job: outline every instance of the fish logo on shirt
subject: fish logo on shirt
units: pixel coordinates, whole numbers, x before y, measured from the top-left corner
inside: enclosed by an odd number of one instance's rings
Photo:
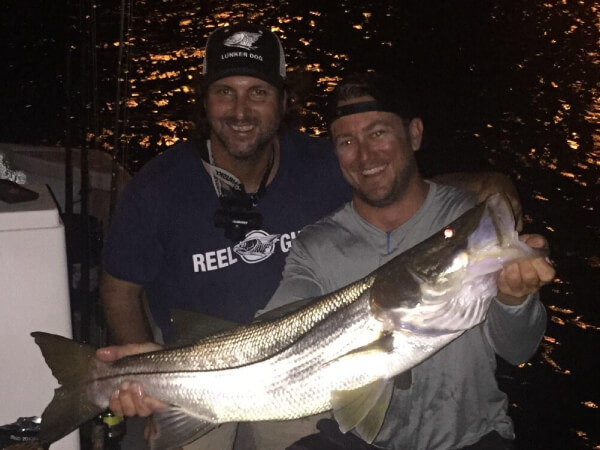
[[[247,234],[244,240],[235,245],[233,249],[245,262],[251,264],[260,262],[270,257],[275,252],[275,245],[280,239],[280,234],[269,234],[261,230],[256,230]]]
[[[223,43],[225,46],[232,47],[236,47],[243,48],[247,50],[253,50],[257,48],[254,45],[259,38],[261,37],[262,33],[257,33],[242,31],[235,33],[226,39]]]

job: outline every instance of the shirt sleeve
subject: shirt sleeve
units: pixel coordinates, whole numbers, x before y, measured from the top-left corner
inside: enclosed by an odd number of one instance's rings
[[[322,284],[317,275],[318,271],[316,263],[306,250],[300,239],[296,239],[293,244],[287,257],[281,281],[276,291],[268,303],[263,311],[268,311],[282,306],[298,300],[319,296],[325,293]]]
[[[164,251],[157,232],[158,224],[157,207],[155,203],[144,201],[144,197],[134,184],[129,184],[119,201],[112,221],[103,252],[104,270],[114,277],[139,284],[145,284],[151,281],[159,273]]]
[[[505,305],[496,299],[492,300],[484,326],[484,333],[496,353],[509,363],[516,365],[526,362],[536,351],[545,332],[547,318],[545,309],[539,298],[539,292],[529,296],[523,304],[516,306]]]

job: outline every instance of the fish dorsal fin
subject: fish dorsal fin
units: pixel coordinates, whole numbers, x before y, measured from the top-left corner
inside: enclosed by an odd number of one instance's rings
[[[177,337],[172,346],[179,346],[194,343],[205,337],[221,332],[230,330],[239,325],[236,322],[193,311],[188,311],[177,309],[171,309],[170,311]]]
[[[342,432],[347,432],[353,428],[357,429],[361,436],[366,442],[370,443],[374,440],[382,425],[391,397],[393,390],[393,381],[385,379],[379,379],[358,389],[347,391],[333,391],[331,400],[334,416],[339,425]]]
[[[170,343],[169,347],[177,347],[194,343],[206,337],[231,330],[240,325],[233,321],[193,311],[187,311],[179,309],[171,309],[170,311],[177,337],[174,342]],[[315,300],[315,298],[308,298],[295,301],[265,312],[256,317],[253,323],[275,320],[299,310]]]
[[[152,417],[155,427],[155,433],[150,440],[150,448],[153,450],[168,449],[182,446],[194,441],[218,426],[212,422],[208,422],[192,414],[180,407],[172,406],[163,411],[155,412]]]
[[[296,311],[306,306],[310,303],[315,301],[315,298],[308,298],[295,301],[281,306],[267,311],[258,315],[254,321],[266,321],[278,319],[288,314]]]

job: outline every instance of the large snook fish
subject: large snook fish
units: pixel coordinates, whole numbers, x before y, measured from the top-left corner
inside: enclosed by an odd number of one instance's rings
[[[408,371],[470,328],[482,322],[496,290],[496,275],[508,262],[542,255],[519,241],[510,206],[502,195],[494,195],[425,241],[405,252],[365,277],[335,292],[312,300],[298,309],[276,318],[264,319],[201,339],[193,345],[132,356],[107,364],[94,359],[94,349],[57,336],[39,332],[32,333],[60,386],[42,415],[41,440],[51,444],[106,408],[111,394],[126,380],[142,382],[148,394],[168,403],[170,407],[154,416],[158,431],[151,448],[160,449],[183,445],[225,422],[293,419],[332,409],[343,432],[354,428],[368,441],[372,441],[381,427],[391,395],[394,376]]]

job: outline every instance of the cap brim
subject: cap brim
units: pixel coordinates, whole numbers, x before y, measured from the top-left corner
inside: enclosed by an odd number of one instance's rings
[[[270,76],[264,73],[264,71],[259,68],[247,67],[231,67],[215,71],[219,73],[205,74],[204,76],[207,84],[211,84],[220,79],[231,76],[249,76],[260,79],[272,85],[278,89],[282,89],[284,86],[284,79],[279,76]]]

